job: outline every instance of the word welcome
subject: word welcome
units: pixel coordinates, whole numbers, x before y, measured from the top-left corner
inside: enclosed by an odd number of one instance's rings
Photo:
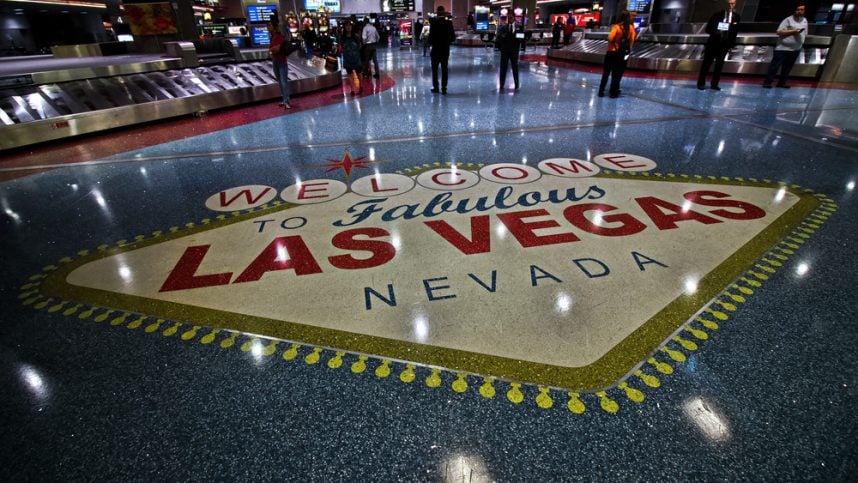
[[[361,196],[373,198],[384,197],[389,198],[407,193],[418,184],[427,189],[447,192],[464,190],[472,187],[484,180],[500,184],[510,185],[531,183],[538,180],[544,175],[566,178],[588,178],[597,175],[603,167],[621,171],[648,171],[657,167],[653,161],[642,157],[625,154],[607,154],[596,156],[592,162],[570,158],[554,158],[541,161],[536,167],[520,164],[502,163],[485,166],[477,172],[458,168],[454,166],[430,170],[413,177],[392,173],[380,173],[356,179],[349,185],[335,179],[319,179],[300,181],[283,189],[278,195],[283,201],[294,204],[315,204],[334,200],[350,191]],[[207,207],[216,211],[233,211],[258,207],[273,200],[278,194],[275,188],[263,185],[249,185],[227,189],[210,196],[206,202]]]

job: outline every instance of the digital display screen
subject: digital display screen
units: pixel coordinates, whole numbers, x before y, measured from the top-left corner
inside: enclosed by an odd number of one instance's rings
[[[341,4],[340,0],[305,0],[304,5],[306,10],[317,10],[321,7],[325,7],[329,13],[341,13]]]
[[[242,35],[242,31],[243,27],[239,26],[229,26],[228,29],[228,34],[231,35],[235,36]]]
[[[270,45],[270,39],[268,31],[266,27],[260,26],[251,26],[251,33],[254,45]]]
[[[628,10],[633,11],[631,12],[648,13],[649,11],[652,0],[630,0],[628,3]]]
[[[248,21],[251,23],[267,23],[269,19],[277,7],[273,5],[251,5],[247,7],[248,13]]]
[[[487,30],[489,27],[489,10],[487,7],[477,6],[475,8],[475,21],[477,30]]]
[[[210,24],[208,25],[202,25],[201,29],[203,33],[215,37],[223,37],[227,29],[227,25],[217,24]]]
[[[381,12],[400,12],[415,11],[415,0],[381,0]]]

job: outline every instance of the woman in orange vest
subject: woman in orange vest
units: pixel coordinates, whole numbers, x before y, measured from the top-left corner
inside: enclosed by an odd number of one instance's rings
[[[620,84],[631,49],[636,39],[636,33],[631,21],[631,13],[627,10],[623,10],[620,14],[618,23],[613,25],[609,35],[607,52],[605,56],[603,72],[598,93],[598,97],[604,97],[605,89],[609,75],[611,76],[611,82],[609,94],[612,99],[620,95]]]

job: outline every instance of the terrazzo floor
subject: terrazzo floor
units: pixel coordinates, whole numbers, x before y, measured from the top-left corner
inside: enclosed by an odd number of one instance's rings
[[[430,60],[417,50],[379,50],[383,79],[355,99],[336,89],[296,98],[290,112],[268,104],[105,134],[0,155],[1,259],[0,293],[0,477],[5,481],[56,480],[544,481],[753,480],[853,481],[858,473],[858,374],[855,272],[858,162],[858,91],[799,82],[790,89],[763,90],[755,78],[723,78],[720,92],[696,90],[693,79],[628,76],[619,99],[597,98],[598,74],[571,64],[547,64],[537,56],[521,64],[521,90],[497,89],[498,54],[489,50],[453,48],[447,96],[431,94]],[[648,226],[640,236],[603,236],[601,221],[575,223],[564,203],[522,205],[409,219],[404,208],[377,225],[336,241],[344,229],[317,220],[357,213],[373,199],[399,206],[423,202],[466,179],[469,172],[480,180],[455,196],[495,196],[507,180],[513,195],[556,187],[601,185],[608,203]],[[679,211],[664,203],[648,211],[639,199],[651,191],[666,199],[691,190],[743,193],[790,204],[775,213],[767,203],[755,225],[737,219],[755,212],[742,204]],[[543,160],[573,160],[602,173],[588,179],[553,177]],[[501,347],[534,348],[554,346],[550,365],[544,353],[508,358]],[[603,379],[579,377],[576,364],[591,364]],[[688,289],[686,264],[706,268]],[[632,252],[647,255],[619,265],[606,261]],[[598,278],[596,261],[611,265],[611,277]],[[227,268],[252,283],[228,283]],[[610,164],[614,152],[640,161]],[[268,228],[280,235],[267,253]],[[402,188],[402,203],[382,191]],[[263,188],[270,187],[273,198],[257,202]],[[348,192],[325,197],[342,183]],[[358,194],[361,178],[372,196]]]

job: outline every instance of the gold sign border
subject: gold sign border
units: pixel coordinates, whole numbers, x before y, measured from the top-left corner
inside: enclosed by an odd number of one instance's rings
[[[636,379],[651,389],[661,386],[659,376],[673,373],[672,363],[680,363],[723,322],[781,266],[837,208],[832,199],[799,186],[765,180],[647,172],[617,172],[604,170],[596,177],[763,187],[784,187],[801,200],[699,281],[696,294],[679,296],[593,364],[578,368],[561,367],[311,326],[70,285],[65,278],[77,268],[95,260],[295,207],[278,201],[255,208],[172,228],[167,233],[155,232],[149,237],[138,235],[132,241],[120,240],[113,246],[101,245],[94,252],[80,251],[77,258],[64,257],[59,265],[49,265],[22,287],[19,297],[25,305],[102,322],[111,319],[109,324],[174,336],[185,325],[180,338],[193,341],[205,326],[213,329],[199,341],[210,345],[221,333],[228,336],[219,343],[224,349],[233,346],[241,335],[250,338],[239,346],[244,351],[258,351],[267,357],[274,354],[280,341],[295,341],[283,354],[283,360],[294,360],[305,346],[310,352],[303,358],[307,364],[317,364],[326,350],[334,355],[326,362],[329,368],[339,368],[349,354],[357,359],[350,365],[353,373],[364,373],[369,359],[379,359],[374,375],[388,378],[394,363],[405,366],[399,377],[405,383],[415,380],[418,365],[430,371],[424,382],[430,387],[440,387],[445,370],[453,372],[456,378],[450,386],[457,392],[466,392],[469,378],[482,377],[481,396],[493,398],[495,380],[506,381],[510,387],[505,396],[515,404],[525,400],[522,383],[536,385],[536,404],[543,408],[553,406],[552,390],[569,392],[568,408],[577,414],[586,410],[580,393],[592,393],[606,412],[617,412],[618,404],[606,393],[610,389],[622,390],[630,401],[643,402],[644,393],[628,384]],[[437,163],[396,172],[411,175],[446,165]],[[482,164],[469,164],[458,168],[479,169]]]

